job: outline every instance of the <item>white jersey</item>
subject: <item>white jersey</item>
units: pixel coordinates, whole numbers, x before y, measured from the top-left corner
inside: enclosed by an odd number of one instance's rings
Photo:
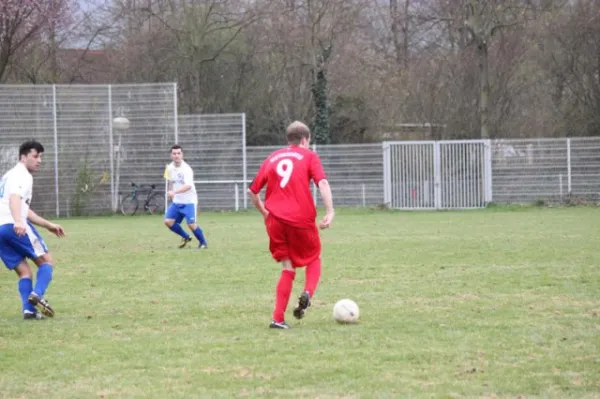
[[[4,174],[0,183],[0,225],[9,224],[14,224],[14,219],[11,213],[9,205],[9,199],[12,194],[18,194],[21,198],[21,208],[22,222],[26,224],[32,196],[33,177],[22,162],[17,165]]]
[[[188,191],[175,195],[173,199],[173,203],[182,204],[198,204],[197,194],[194,182],[194,175],[192,169],[186,162],[182,161],[181,165],[177,168],[173,162],[167,166],[167,173],[166,177],[169,183],[172,183],[172,190],[175,191],[185,185],[190,185],[191,187]]]

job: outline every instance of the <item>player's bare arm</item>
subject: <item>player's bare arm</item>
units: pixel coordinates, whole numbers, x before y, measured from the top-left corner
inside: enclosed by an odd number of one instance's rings
[[[49,231],[56,235],[58,237],[62,237],[66,235],[62,227],[59,225],[51,222],[38,215],[33,211],[29,208],[27,219],[33,224],[37,226],[45,228]]]
[[[320,229],[327,229],[331,224],[334,218],[335,213],[333,206],[332,194],[330,186],[326,179],[320,180],[318,185],[319,189],[322,199],[324,205],[326,209],[326,214],[319,224]]]
[[[173,198],[175,195],[184,193],[190,190],[191,189],[191,185],[183,185],[183,186],[176,190],[172,190],[172,186],[169,187],[169,192],[168,192],[170,197]]]
[[[265,170],[267,164],[265,160],[261,166],[251,185],[250,186],[247,191],[254,206],[260,213],[266,219],[269,213],[260,197],[260,192],[264,187],[266,185],[267,181]]]
[[[9,198],[9,206],[11,214],[15,222],[14,225],[14,231],[18,236],[22,236],[26,234],[26,229],[25,222],[21,220],[21,196],[17,194],[12,194]]]
[[[267,209],[265,207],[259,195],[259,194],[254,193],[252,190],[248,189],[248,193],[250,197],[251,201],[255,207],[263,216],[266,219],[269,213]]]
[[[176,190],[174,190],[174,193],[177,194],[181,194],[186,192],[190,190],[191,189],[191,185],[183,185],[183,186]]]

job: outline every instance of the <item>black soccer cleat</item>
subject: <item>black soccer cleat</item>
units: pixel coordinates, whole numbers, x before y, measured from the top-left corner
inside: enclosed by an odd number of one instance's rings
[[[40,312],[36,312],[38,311],[33,312],[28,310],[24,310],[26,311],[23,311],[23,316],[24,320],[41,320],[45,318],[45,316]]]
[[[54,317],[55,313],[51,306],[49,304],[47,300],[41,297],[37,293],[33,292],[28,297],[29,304],[30,303],[33,305],[45,316],[50,317]]]
[[[310,306],[310,297],[309,293],[305,291],[306,292],[303,292],[299,298],[298,302],[298,306],[294,309],[293,314],[296,319],[301,319],[304,317],[306,309]]]
[[[269,327],[269,328],[274,329],[290,329],[291,327],[290,325],[285,322],[286,321],[280,322],[272,321]]]
[[[182,238],[181,243],[179,246],[180,250],[181,249],[187,246],[188,243],[192,241],[192,238],[190,237],[186,238]]]

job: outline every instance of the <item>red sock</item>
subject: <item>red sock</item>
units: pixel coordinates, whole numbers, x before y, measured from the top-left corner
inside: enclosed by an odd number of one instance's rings
[[[315,292],[320,279],[321,273],[321,259],[317,259],[306,266],[305,274],[306,273],[305,287],[304,291],[308,292],[311,298],[312,298]]]
[[[282,271],[276,290],[276,301],[274,310],[273,315],[273,321],[278,322],[282,322],[286,319],[284,315],[288,304],[292,289],[293,283],[295,276],[295,271],[287,270],[282,270]]]

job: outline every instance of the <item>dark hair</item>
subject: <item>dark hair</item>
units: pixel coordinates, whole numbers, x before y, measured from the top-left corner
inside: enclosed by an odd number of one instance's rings
[[[171,151],[174,150],[179,149],[183,151],[182,147],[180,145],[176,144],[171,147]]]
[[[32,150],[36,150],[38,154],[39,153],[43,153],[44,149],[43,145],[39,142],[34,140],[30,140],[25,142],[20,145],[19,152],[19,160],[23,155],[27,156]]]

